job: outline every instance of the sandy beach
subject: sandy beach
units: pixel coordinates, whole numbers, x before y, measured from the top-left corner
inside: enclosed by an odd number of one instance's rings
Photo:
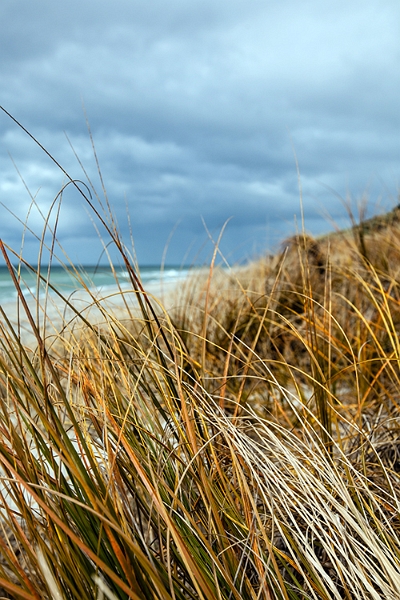
[[[89,292],[82,289],[78,289],[67,297],[68,303],[61,299],[55,294],[41,296],[38,303],[34,297],[26,297],[26,306],[31,316],[29,317],[26,309],[20,300],[9,301],[1,304],[2,309],[10,322],[15,332],[26,346],[34,349],[38,343],[30,322],[32,318],[42,337],[50,341],[62,332],[72,333],[84,326],[85,320],[100,326],[110,319],[120,319],[129,318],[133,315],[139,315],[138,293],[125,283],[121,288],[116,287],[108,287],[106,291],[93,289]],[[170,308],[174,300],[176,288],[183,280],[168,280],[155,282],[147,282],[145,291],[154,306],[162,306],[166,308]]]

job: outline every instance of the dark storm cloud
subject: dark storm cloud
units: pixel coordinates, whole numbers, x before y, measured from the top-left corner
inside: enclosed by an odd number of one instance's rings
[[[171,232],[177,227],[170,243],[169,261],[180,262],[190,244],[200,246],[207,237],[204,222],[214,236],[231,216],[223,241],[224,251],[235,259],[263,251],[295,229],[294,216],[300,214],[296,159],[301,173],[302,199],[308,228],[316,233],[330,227],[321,215],[325,211],[340,222],[345,211],[338,196],[370,194],[372,209],[379,196],[386,207],[396,203],[400,152],[398,101],[400,89],[399,8],[394,0],[306,2],[224,1],[199,0],[170,2],[133,0],[70,2],[3,0],[0,9],[1,103],[31,131],[75,179],[84,177],[65,136],[65,131],[97,188],[101,190],[82,106],[84,102],[108,194],[124,236],[130,238],[125,206],[128,202],[134,238],[141,262],[159,262]],[[23,220],[31,202],[26,185],[44,215],[65,179],[49,160],[5,115],[0,117],[0,200]],[[78,192],[67,188],[63,201],[58,233],[67,250],[82,262],[95,260],[102,248]],[[0,222],[0,236],[17,246],[22,227],[5,213]],[[33,229],[39,229],[44,219],[32,209],[28,222]],[[20,179],[6,152],[10,152],[24,181]]]

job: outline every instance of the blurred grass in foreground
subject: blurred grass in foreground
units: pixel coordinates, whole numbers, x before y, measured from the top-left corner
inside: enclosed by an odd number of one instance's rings
[[[0,586],[3,597],[27,599],[200,599],[209,600],[398,598],[400,588],[399,301],[400,232],[396,221],[383,228],[369,228],[362,237],[345,234],[316,240],[302,234],[287,241],[281,254],[235,269],[217,269],[212,262],[208,275],[189,279],[168,302],[168,309],[147,295],[114,225],[95,211],[119,251],[137,298],[137,307],[114,314],[92,297],[102,316],[94,321],[79,310],[52,336],[20,295],[21,310],[37,342],[26,347],[2,308],[0,338]],[[2,244],[4,260],[9,261],[14,252]],[[19,273],[9,264],[19,291]],[[61,310],[70,300],[58,297]]]

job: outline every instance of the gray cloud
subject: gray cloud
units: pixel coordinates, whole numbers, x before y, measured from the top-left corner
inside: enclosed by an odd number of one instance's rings
[[[101,190],[82,106],[83,100],[108,194],[124,237],[129,241],[127,203],[140,262],[157,263],[175,226],[168,256],[169,262],[180,262],[190,246],[193,258],[207,236],[203,221],[215,235],[230,217],[221,247],[234,260],[251,257],[270,248],[295,229],[294,215],[301,213],[295,160],[301,172],[302,199],[308,228],[315,233],[331,228],[322,215],[326,210],[341,224],[346,213],[339,196],[370,194],[371,213],[380,197],[383,208],[396,203],[400,149],[398,104],[400,88],[399,10],[395,0],[316,2],[219,1],[203,0],[146,3],[140,0],[104,0],[58,4],[48,0],[3,0],[0,10],[1,104],[29,129],[74,178],[85,178],[63,132],[67,135],[97,189]],[[23,221],[30,206],[28,188],[44,215],[65,180],[49,159],[4,115],[0,115],[0,199]],[[69,188],[64,195],[58,229],[59,238],[76,261],[94,262],[102,248],[79,193]],[[5,211],[0,212],[0,236],[18,248],[22,226]],[[41,215],[32,209],[28,223],[37,232],[43,226]],[[35,252],[32,239],[24,246],[27,256]],[[11,154],[24,181],[20,179],[7,153]]]

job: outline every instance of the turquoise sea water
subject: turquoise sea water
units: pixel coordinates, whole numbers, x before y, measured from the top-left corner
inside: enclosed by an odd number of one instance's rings
[[[153,286],[170,285],[187,277],[189,269],[171,266],[166,266],[162,269],[156,266],[145,266],[140,268],[140,275],[142,283],[146,290],[146,285]],[[85,284],[91,289],[99,290],[102,295],[116,288],[115,276],[110,267],[104,266],[97,267],[87,266],[78,268]],[[82,289],[82,286],[77,278],[60,266],[52,266],[50,274],[50,284],[67,297],[76,290]],[[12,302],[17,298],[17,293],[8,269],[4,266],[0,266],[0,304]],[[28,298],[36,296],[37,284],[37,275],[24,267],[19,274],[20,283],[23,294]],[[124,290],[132,288],[127,271],[123,268],[116,268],[116,273],[119,284]],[[47,278],[47,267],[42,267],[41,273]],[[50,289],[50,295],[55,294]]]

